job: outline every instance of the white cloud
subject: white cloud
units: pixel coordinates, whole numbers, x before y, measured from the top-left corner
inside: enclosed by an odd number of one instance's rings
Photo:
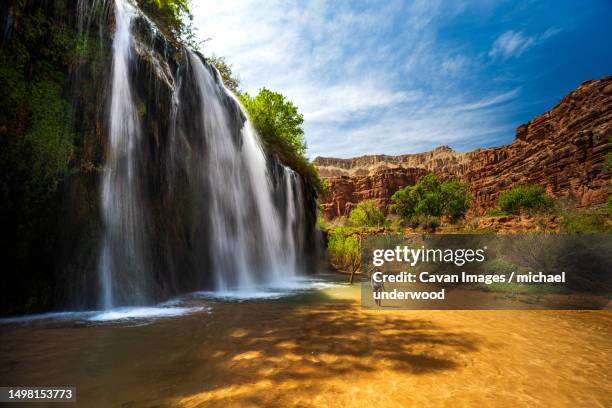
[[[318,145],[325,144],[325,150],[316,150],[312,157],[317,155],[339,157],[348,157],[366,154],[393,154],[422,152],[435,146],[452,145],[460,149],[503,143],[495,137],[508,128],[509,124],[498,120],[501,111],[518,96],[519,90],[515,89],[500,95],[494,94],[469,103],[464,103],[460,96],[441,102],[438,97],[430,97],[421,99],[418,104],[397,107],[379,114],[376,121],[370,121],[361,126],[340,129],[329,125],[314,129],[310,132],[312,140]],[[333,134],[333,139],[328,135]]]
[[[526,51],[534,46],[540,44],[561,32],[561,29],[554,27],[550,27],[545,32],[538,36],[527,36],[522,32],[517,32],[510,30],[503,33],[496,39],[488,55],[493,58],[501,57],[503,59],[507,59],[511,57],[519,57]]]
[[[410,101],[418,100],[421,95],[417,92],[408,92],[382,88],[374,80],[369,83],[353,84],[348,83],[321,88],[314,92],[306,87],[288,88],[287,92],[297,100],[304,101],[300,108],[308,122],[342,122],[373,110],[392,106]]]
[[[521,32],[515,32],[511,30],[505,32],[498,37],[494,43],[489,55],[494,58],[497,57],[508,58],[513,56],[518,57],[530,47],[534,44],[534,38],[526,36]]]
[[[319,155],[336,155],[346,157],[374,151],[396,154],[442,143],[466,144],[466,140],[482,145],[475,139],[500,126],[493,119],[503,115],[500,105],[509,101],[518,91],[511,95],[505,91],[482,97],[483,91],[460,92],[453,81],[478,65],[454,47],[448,49],[441,47],[436,38],[441,13],[447,16],[457,11],[447,3],[441,8],[440,2],[420,0],[411,2],[398,1],[349,3],[317,0],[307,2],[274,0],[264,2],[247,0],[194,2],[195,25],[201,38],[212,38],[203,45],[203,53],[225,56],[239,76],[244,90],[255,94],[262,86],[280,92],[296,104],[305,117],[305,128],[310,158]]]
[[[441,67],[443,71],[447,74],[451,76],[457,76],[461,74],[466,68],[469,64],[469,60],[465,56],[461,55],[457,55],[448,58],[443,61]]]

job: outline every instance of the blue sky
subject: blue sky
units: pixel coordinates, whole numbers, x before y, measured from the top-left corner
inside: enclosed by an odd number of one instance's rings
[[[448,145],[460,151],[512,143],[516,127],[552,107],[568,92],[585,80],[612,74],[612,0],[490,1],[231,1],[192,2],[199,38],[211,38],[201,46],[203,53],[225,56],[241,80],[242,88],[254,94],[263,86],[281,92],[296,104],[305,117],[304,127],[311,159],[317,156],[351,157],[366,154],[398,154],[424,151],[440,145]]]

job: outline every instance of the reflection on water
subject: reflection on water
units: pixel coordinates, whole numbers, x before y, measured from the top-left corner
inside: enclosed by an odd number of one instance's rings
[[[261,299],[277,299],[294,296],[308,291],[328,289],[339,286],[330,276],[321,278],[298,277],[285,281],[280,285],[271,286],[267,285],[251,286],[244,288],[238,287],[223,291],[200,291],[167,301],[155,306],[149,306],[120,307],[101,311],[75,311],[55,312],[4,318],[0,318],[0,324],[6,324],[44,322],[78,321],[99,322],[147,320],[175,317],[203,311],[211,311],[211,306],[206,304],[206,300],[220,300],[243,301]]]

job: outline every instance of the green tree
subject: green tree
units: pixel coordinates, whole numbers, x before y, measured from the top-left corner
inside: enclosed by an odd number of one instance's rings
[[[523,210],[540,211],[552,208],[554,204],[554,200],[546,194],[545,190],[542,186],[534,185],[522,185],[503,192],[499,195],[498,206],[501,211],[512,214],[517,214]]]
[[[349,283],[353,283],[355,273],[359,270],[361,262],[361,244],[359,235],[352,233],[351,229],[343,228],[337,228],[329,232],[328,241],[328,253],[331,265],[337,269],[345,272],[350,273]]]
[[[440,188],[440,194],[444,203],[444,211],[451,219],[454,222],[462,218],[470,207],[472,198],[469,193],[467,184],[456,181],[443,182]]]
[[[396,191],[392,196],[391,200],[393,204],[391,205],[390,210],[395,212],[397,214],[403,219],[408,219],[412,218],[415,214],[416,207],[420,199],[416,189],[411,186],[409,186]]]
[[[255,97],[251,97],[247,92],[240,95],[240,100],[247,111],[258,133],[263,139],[265,143],[281,149],[278,153],[282,155],[289,156],[295,154],[304,155],[306,151],[306,144],[302,125],[304,120],[303,115],[299,113],[296,106],[279,93],[271,91],[264,87],[259,92]]]
[[[238,96],[247,113],[255,129],[260,136],[268,151],[276,154],[283,163],[297,171],[305,181],[315,188],[321,195],[325,190],[325,185],[319,177],[317,169],[308,160],[305,155],[307,147],[302,126],[304,118],[295,105],[281,94],[270,90],[263,87],[255,97],[245,92]]]
[[[463,217],[469,208],[471,203],[472,198],[469,192],[466,184],[455,181],[450,181],[440,182],[434,174],[428,174],[413,186],[407,186],[395,192],[391,198],[392,204],[390,209],[395,212],[403,219],[408,220],[413,219],[418,216],[427,216],[434,217],[447,216],[454,222]]]
[[[189,7],[190,0],[139,0],[138,2],[141,9],[147,13],[152,19],[156,21],[162,30],[166,30],[177,38],[189,41],[193,40],[193,28],[191,23],[193,16]]]
[[[348,225],[356,227],[378,227],[387,225],[387,221],[384,215],[377,206],[374,200],[368,200],[358,203],[357,206],[349,212],[348,220]]]

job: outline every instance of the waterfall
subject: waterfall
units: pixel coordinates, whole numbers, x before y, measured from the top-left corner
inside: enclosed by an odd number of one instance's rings
[[[262,287],[289,286],[304,269],[305,236],[307,232],[300,175],[280,164],[277,158],[266,155],[258,136],[236,97],[224,87],[219,73],[198,54],[184,50],[173,74],[153,43],[143,45],[147,35],[134,35],[137,25],[158,32],[129,0],[114,0],[115,19],[107,148],[101,186],[101,207],[104,226],[98,266],[101,304],[106,309],[117,306],[143,304],[165,298],[171,293],[212,288],[219,292],[250,292]],[[152,153],[148,145],[151,119],[143,121],[134,101],[150,98],[158,101],[160,89],[169,89],[168,102],[166,136],[155,140],[156,150]],[[134,72],[156,82],[152,88],[130,83]],[[153,74],[141,74],[142,67],[132,54],[145,59]]]
[[[144,235],[144,209],[138,189],[139,169],[137,165],[138,145],[141,138],[141,129],[137,111],[133,99],[129,77],[129,67],[132,43],[131,25],[136,11],[126,0],[115,0],[115,32],[113,43],[111,102],[109,116],[109,140],[102,180],[101,195],[102,216],[105,228],[99,265],[99,271],[101,283],[102,305],[105,309],[111,308],[117,301],[122,304],[138,304],[146,301],[146,282]]]
[[[298,257],[303,248],[303,236],[305,235],[304,220],[304,216],[301,203],[303,202],[302,192],[302,188],[299,175],[289,167],[283,166],[283,174],[285,182],[285,198],[286,206],[285,233],[286,257],[286,263],[294,272],[299,272],[301,261]]]
[[[244,120],[237,139],[233,133],[236,119],[224,104],[223,99],[229,97],[229,101],[239,106],[238,102],[223,86],[215,70],[207,67],[196,54],[190,52],[189,59],[199,92],[201,109],[199,118],[202,122],[202,135],[207,151],[200,164],[200,176],[209,185],[210,196],[213,269],[217,291],[248,290],[258,283],[277,284],[295,276],[295,248],[293,244],[288,244],[279,213],[273,202],[273,187],[267,168],[266,158],[257,135],[248,119]],[[291,254],[291,261],[287,263],[287,254]]]

